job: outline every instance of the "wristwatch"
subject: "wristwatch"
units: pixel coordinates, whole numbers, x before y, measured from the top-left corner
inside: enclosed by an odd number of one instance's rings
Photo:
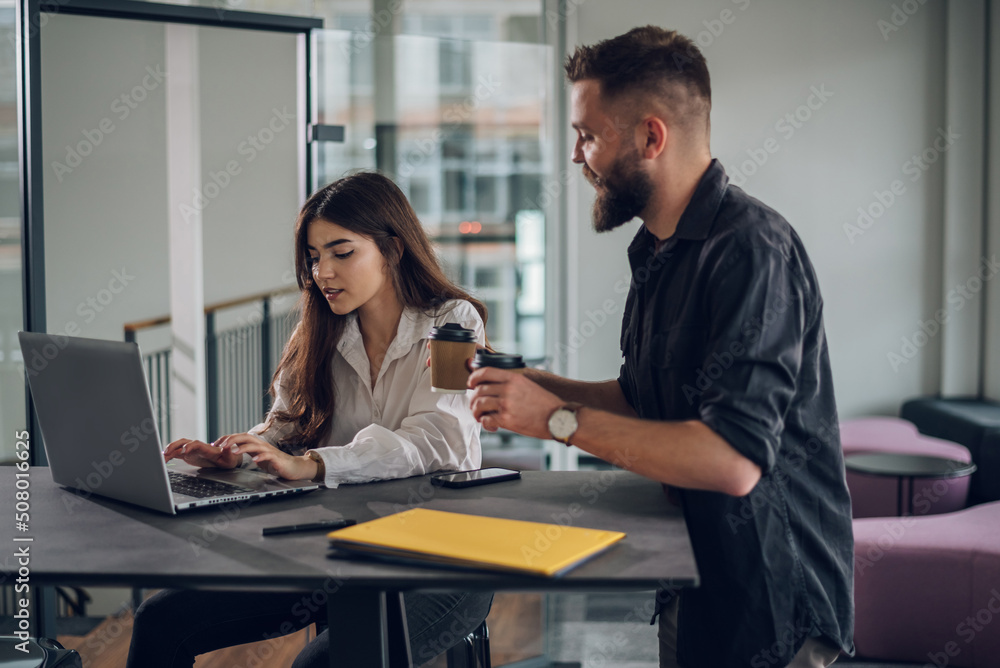
[[[584,406],[577,402],[569,402],[553,411],[549,417],[547,423],[548,429],[552,438],[557,441],[565,444],[570,445],[569,441],[578,429],[577,412]]]
[[[325,462],[319,454],[319,453],[314,450],[309,450],[306,454],[311,459],[317,463],[317,472],[311,481],[319,483],[324,482],[326,473],[325,468]]]

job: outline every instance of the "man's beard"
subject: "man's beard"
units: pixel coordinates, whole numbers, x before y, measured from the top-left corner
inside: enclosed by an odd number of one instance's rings
[[[617,158],[603,178],[598,177],[585,163],[583,167],[584,176],[595,186],[597,193],[592,212],[594,229],[598,232],[611,231],[632,220],[646,209],[653,192],[653,185],[649,176],[639,168],[639,153],[636,148],[629,153]]]

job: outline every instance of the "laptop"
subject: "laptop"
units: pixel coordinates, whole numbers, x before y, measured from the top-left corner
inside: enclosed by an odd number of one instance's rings
[[[172,514],[198,507],[288,495],[318,489],[320,485],[307,481],[285,481],[256,469],[198,469],[177,460],[165,462],[138,344],[133,343],[19,331],[18,335],[48,462],[54,482],[88,496],[94,494]]]

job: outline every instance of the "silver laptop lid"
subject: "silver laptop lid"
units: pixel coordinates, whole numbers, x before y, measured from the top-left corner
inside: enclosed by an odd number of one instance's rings
[[[98,494],[173,514],[175,510],[138,344],[19,331],[18,335],[30,388],[36,409],[46,455],[55,483],[82,491],[85,495]]]

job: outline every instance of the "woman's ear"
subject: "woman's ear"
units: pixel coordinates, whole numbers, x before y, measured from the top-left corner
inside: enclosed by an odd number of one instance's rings
[[[402,257],[404,251],[404,247],[401,238],[397,236],[393,236],[391,239],[395,246],[396,250],[396,260],[399,261]]]

